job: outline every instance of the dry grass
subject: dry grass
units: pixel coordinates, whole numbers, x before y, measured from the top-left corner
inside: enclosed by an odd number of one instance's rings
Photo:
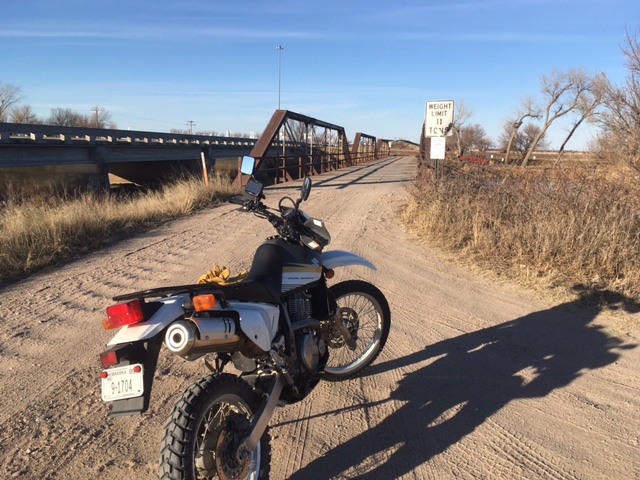
[[[483,167],[447,163],[451,166],[437,183],[425,174],[416,183],[414,195],[405,213],[405,218],[421,236],[486,268],[506,276],[549,286],[569,286],[577,284],[602,291],[616,292],[636,300],[640,299],[640,184],[636,176],[627,171],[613,170],[610,165],[566,164],[559,168],[541,168]]]
[[[115,241],[149,230],[168,220],[187,215],[197,210],[212,206],[237,193],[228,177],[220,175],[212,180],[208,189],[200,179],[185,179],[156,191],[125,196],[86,193],[70,197],[66,195],[40,195],[35,198],[9,198],[0,204],[0,287],[50,266],[84,253],[96,250]]]

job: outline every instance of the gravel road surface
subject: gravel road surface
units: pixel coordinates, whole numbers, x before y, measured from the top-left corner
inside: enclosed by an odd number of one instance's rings
[[[277,410],[272,422],[272,479],[621,479],[640,479],[640,313],[615,315],[583,308],[575,302],[543,298],[520,287],[474,274],[417,242],[399,220],[417,165],[412,157],[390,157],[372,164],[357,166],[316,177],[309,201],[302,206],[309,215],[324,219],[333,237],[329,248],[352,251],[376,264],[377,272],[354,266],[338,272],[335,281],[358,277],[375,283],[387,296],[392,310],[392,328],[384,353],[361,377],[336,384],[322,382],[305,401]],[[79,259],[0,291],[0,478],[137,480],[155,478],[163,425],[179,393],[206,372],[201,362],[187,362],[162,351],[149,412],[141,416],[111,419],[100,397],[98,356],[112,335],[100,326],[105,310],[114,295],[165,285],[192,283],[215,264],[226,265],[236,272],[249,266],[256,247],[273,232],[269,224],[229,204],[167,224],[143,235]],[[274,206],[281,195],[297,196],[299,183],[268,189],[266,202]]]

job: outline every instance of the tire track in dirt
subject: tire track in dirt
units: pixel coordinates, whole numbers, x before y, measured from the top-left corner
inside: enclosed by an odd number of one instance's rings
[[[520,467],[526,464],[530,469],[534,469],[540,477],[558,480],[575,480],[579,479],[571,472],[561,472],[560,460],[549,456],[545,448],[517,432],[509,430],[489,418],[485,423],[485,430],[484,435],[488,444],[496,453],[496,461],[494,465],[496,469],[500,468],[504,473],[514,475],[518,471],[521,478],[526,478]],[[473,452],[468,452],[468,457],[473,458]]]

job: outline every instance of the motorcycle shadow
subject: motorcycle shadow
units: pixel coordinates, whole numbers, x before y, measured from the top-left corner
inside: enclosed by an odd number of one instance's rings
[[[631,349],[638,345],[622,345],[622,341],[605,333],[602,328],[590,324],[602,309],[624,309],[629,312],[640,312],[640,305],[621,295],[611,292],[595,292],[577,285],[581,298],[492,327],[441,341],[411,355],[370,367],[364,375],[374,375],[431,360],[427,366],[404,375],[391,397],[403,405],[376,426],[329,451],[291,476],[292,480],[315,478],[349,478],[368,479],[397,478],[408,473],[458,442],[473,431],[512,400],[544,397],[554,390],[567,386],[585,371],[601,368],[616,361],[622,349]],[[385,458],[384,463],[372,463],[372,458]],[[584,306],[593,304],[596,299],[600,305],[596,308]]]

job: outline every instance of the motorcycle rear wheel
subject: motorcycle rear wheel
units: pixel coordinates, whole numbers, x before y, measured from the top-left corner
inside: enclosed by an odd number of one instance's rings
[[[325,379],[329,381],[339,381],[357,375],[370,365],[377,357],[383,349],[389,334],[391,319],[390,311],[388,303],[382,292],[376,287],[370,283],[358,280],[348,280],[330,287],[342,312],[342,321],[356,341],[356,350],[350,350],[336,327],[332,326],[329,344],[329,358],[325,371]]]
[[[216,376],[210,375],[191,385],[176,403],[172,412],[166,423],[160,459],[160,479],[173,480],[220,479],[218,480],[237,479],[259,480],[268,478],[271,452],[269,431],[267,430],[256,447],[244,463],[237,462],[231,453],[233,446],[248,428],[251,416],[258,410],[261,400],[260,396],[241,378],[226,373]]]

